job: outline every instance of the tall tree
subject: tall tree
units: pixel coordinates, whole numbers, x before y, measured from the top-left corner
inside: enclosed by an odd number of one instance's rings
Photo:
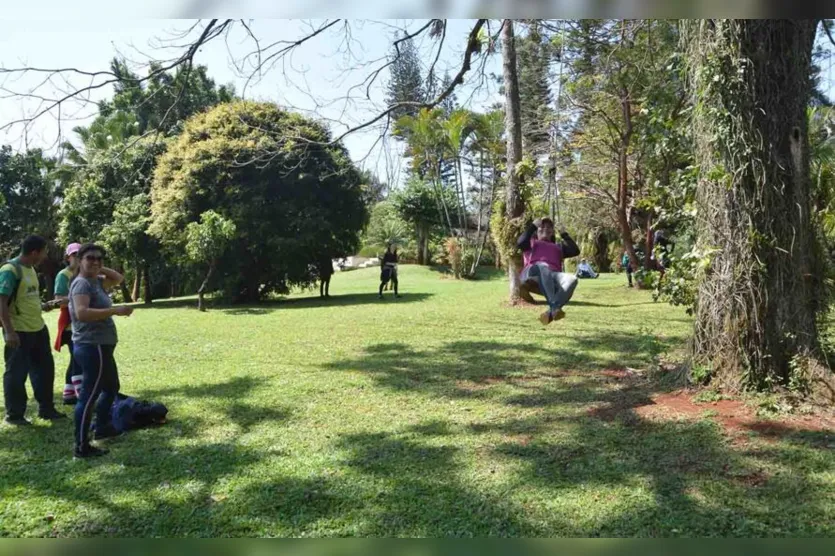
[[[819,257],[810,216],[809,144],[806,112],[811,92],[811,56],[818,24],[812,20],[694,20],[683,24],[687,34],[697,160],[700,170],[697,195],[700,217],[697,225],[699,245],[717,250],[699,285],[696,310],[695,361],[711,366],[727,385],[763,388],[787,383],[818,346],[816,315],[819,304]]]
[[[505,216],[508,224],[516,223],[516,226],[507,226],[504,239],[509,282],[510,303],[518,303],[520,299],[520,283],[521,261],[518,255],[507,244],[513,240],[512,229],[522,227],[518,224],[524,214],[525,207],[521,191],[521,173],[518,167],[522,159],[522,136],[520,94],[517,70],[517,57],[515,49],[513,20],[507,18],[503,23],[501,34],[503,69],[503,79],[505,94],[505,120],[507,149],[506,162],[506,175]]]
[[[548,153],[550,145],[550,128],[553,117],[550,70],[551,48],[537,20],[530,22],[528,34],[518,39],[518,68],[523,148],[524,152],[536,159]]]
[[[420,59],[417,49],[412,40],[408,39],[395,41],[390,57],[390,77],[387,85],[386,96],[386,101],[389,106],[403,102],[410,102],[421,103],[425,101],[427,93],[421,69]],[[391,113],[392,120],[396,121],[405,116],[416,116],[419,108],[407,106],[398,108]]]

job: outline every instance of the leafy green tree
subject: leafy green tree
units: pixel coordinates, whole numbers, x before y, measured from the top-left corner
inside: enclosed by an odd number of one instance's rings
[[[394,197],[394,205],[401,219],[410,225],[414,234],[417,245],[418,264],[430,264],[429,242],[434,235],[444,230],[444,216],[439,207],[436,196],[436,189],[421,180],[413,177],[406,184],[403,190],[397,192]],[[452,192],[447,190],[447,199],[444,203],[449,204],[454,201]]]
[[[190,261],[207,267],[207,272],[198,290],[198,307],[199,311],[205,311],[204,295],[220,260],[235,237],[236,227],[234,223],[212,210],[201,213],[199,222],[190,222],[186,228],[186,242],[185,253]]]
[[[41,150],[30,150],[23,153],[14,153],[10,146],[1,146],[0,151],[0,249],[3,258],[15,252],[24,237],[34,232],[48,238],[54,237],[56,215],[54,199],[54,186],[49,177],[49,173],[53,166],[52,161],[44,156]]]
[[[395,244],[403,247],[410,243],[408,225],[400,216],[396,204],[389,200],[380,202],[371,209],[368,225],[363,235],[363,246],[367,249],[373,249],[378,252],[384,251],[388,244]]]
[[[363,201],[360,176],[342,145],[331,143],[330,134],[322,125],[268,103],[237,102],[221,105],[191,118],[158,163],[152,189],[152,221],[149,232],[171,252],[183,252],[188,239],[184,231],[190,222],[198,222],[204,211],[213,210],[234,224],[236,229],[231,249],[218,266],[225,294],[236,301],[255,301],[272,292],[287,292],[292,285],[309,285],[315,278],[310,268],[323,256],[339,256],[356,251],[368,214]]]

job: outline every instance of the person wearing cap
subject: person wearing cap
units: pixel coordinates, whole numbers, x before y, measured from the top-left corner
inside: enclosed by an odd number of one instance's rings
[[[70,359],[65,375],[65,383],[62,396],[64,405],[74,405],[77,401],[80,392],[82,377],[80,370],[76,370],[73,358],[73,350],[71,321],[68,306],[70,285],[78,270],[78,261],[77,254],[81,246],[81,243],[70,243],[65,250],[65,258],[68,266],[59,272],[55,281],[54,294],[56,301],[60,301],[60,313],[58,323],[58,330],[53,348],[60,353],[62,345],[66,345],[69,351]]]
[[[563,308],[571,298],[578,282],[576,275],[563,272],[563,262],[565,258],[574,257],[580,254],[579,248],[563,227],[560,226],[561,242],[556,242],[553,222],[549,217],[535,220],[518,239],[517,245],[523,252],[524,267],[521,276],[522,287],[545,296],[550,309],[540,315],[540,321],[546,325],[565,316]]]

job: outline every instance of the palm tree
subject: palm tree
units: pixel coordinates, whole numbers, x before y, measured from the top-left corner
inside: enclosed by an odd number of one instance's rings
[[[440,164],[443,157],[444,143],[443,130],[441,126],[442,110],[438,109],[421,109],[416,116],[403,116],[397,122],[395,128],[395,135],[406,139],[407,145],[406,155],[411,157],[413,169],[421,179],[428,179],[435,190],[439,212],[445,216],[445,224],[451,234],[452,224],[448,209],[442,189],[443,185],[440,178]]]

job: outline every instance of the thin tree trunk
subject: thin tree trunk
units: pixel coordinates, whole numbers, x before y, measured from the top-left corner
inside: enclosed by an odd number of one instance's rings
[[[141,267],[138,261],[134,263],[135,273],[134,280],[132,290],[132,299],[139,299],[141,290]]]
[[[519,178],[516,167],[522,160],[521,112],[517,69],[517,62],[514,39],[513,20],[507,19],[503,21],[502,34],[503,75],[505,90],[505,121],[507,140],[507,162],[506,167],[507,179],[506,202],[506,217],[509,222],[516,221],[524,215],[524,204],[521,196]],[[511,304],[517,304],[520,299],[520,285],[521,257],[514,254],[508,257],[507,264],[509,283],[509,300]]]
[[[217,263],[216,259],[211,261],[208,271],[201,285],[198,290],[198,310],[205,313],[204,294],[207,288],[212,275],[215,269]]]
[[[618,151],[618,185],[617,208],[617,219],[625,249],[629,257],[633,270],[637,271],[640,266],[640,262],[634,249],[631,230],[628,217],[629,203],[628,162],[628,150],[633,132],[631,99],[628,90],[624,87],[621,91],[621,107],[624,126]]]
[[[125,302],[129,303],[135,300],[136,298],[131,297],[130,293],[127,287],[127,285],[123,280],[120,286],[120,290],[125,301]],[[123,264],[119,263],[116,269],[119,272],[124,276],[124,272],[125,272]]]
[[[142,268],[143,276],[143,285],[144,291],[143,300],[145,304],[151,304],[153,300],[152,299],[152,286],[150,278],[150,272],[149,265],[145,264]]]
[[[716,249],[704,276],[699,282],[693,360],[710,368],[725,386],[763,388],[788,383],[818,349],[817,311],[821,300],[822,255],[818,249],[811,217],[807,118],[806,111],[811,92],[812,55],[818,22],[814,20],[736,20],[695,20],[682,23],[689,43],[692,95],[701,108],[694,111],[693,131],[697,166],[703,170],[697,185],[697,203],[700,209],[697,225],[698,248]]]

